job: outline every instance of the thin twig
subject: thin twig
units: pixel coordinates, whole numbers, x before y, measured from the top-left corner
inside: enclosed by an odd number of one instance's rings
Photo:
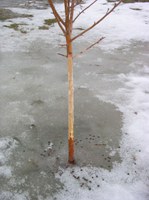
[[[74,18],[73,23],[74,23],[79,16],[86,10],[90,7],[95,3],[98,1],[96,0],[95,1],[90,4],[90,5],[85,8]]]
[[[52,0],[48,0],[48,1],[50,5],[54,15],[57,21],[59,26],[64,34],[65,35],[66,34],[65,27],[65,23],[62,19],[57,12],[53,3]],[[64,26],[64,27],[63,28],[63,26]]]
[[[60,47],[66,47],[68,45],[66,44],[59,44]]]
[[[62,54],[60,53],[56,53],[59,55],[67,58],[67,55]]]
[[[64,0],[65,14],[65,24],[67,28],[67,24],[69,16],[69,0]]]
[[[76,0],[72,0],[70,12],[70,33],[72,33],[73,21],[74,11],[74,7]]]
[[[86,48],[81,51],[76,55],[72,58],[75,58],[84,53],[93,47],[105,38],[106,37],[102,37],[95,42]]]
[[[53,12],[54,13],[55,13],[60,22],[65,26],[65,23],[58,13],[54,5],[52,0],[48,0],[49,3]]]
[[[71,39],[71,42],[84,34],[90,30],[97,25],[107,17],[110,13],[114,11],[114,9],[123,1],[121,0],[117,3],[115,3],[113,7],[111,7],[113,8],[106,12],[106,13],[103,17],[98,20],[99,21],[93,22],[95,23],[88,28],[83,31],[82,32]]]

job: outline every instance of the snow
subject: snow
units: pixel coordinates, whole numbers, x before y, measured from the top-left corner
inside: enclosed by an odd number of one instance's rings
[[[122,135],[120,152],[122,163],[114,163],[114,167],[109,171],[105,169],[89,166],[81,167],[74,167],[65,169],[61,168],[55,175],[63,185],[63,189],[60,189],[53,197],[49,196],[45,198],[39,195],[37,199],[54,200],[96,200],[100,199],[104,200],[108,200],[112,198],[112,200],[149,200],[149,158],[148,160],[149,151],[149,66],[143,63],[143,67],[136,68],[140,64],[134,61],[130,65],[135,69],[128,73],[104,74],[102,78],[106,83],[110,84],[111,82],[120,84],[116,87],[112,86],[109,90],[103,90],[95,96],[100,100],[115,105],[123,115],[123,120]],[[126,47],[126,56],[129,51],[129,46],[133,41],[138,42],[149,42],[149,27],[148,23],[149,3],[136,3],[132,4],[121,4],[114,12],[114,13],[93,30],[95,32],[90,32],[79,39],[78,43],[86,41],[91,42],[102,36],[107,36],[97,47],[106,52],[111,52],[122,47]],[[64,41],[62,36],[59,37],[60,30],[56,24],[47,31],[37,29],[44,24],[44,19],[53,18],[50,8],[43,10],[15,8],[9,8],[13,11],[20,13],[33,14],[33,18],[21,18],[8,20],[4,22],[0,22],[0,28],[4,31],[0,31],[0,52],[7,52],[20,51],[27,52],[31,42],[39,40],[44,40],[49,44],[56,46]],[[11,137],[0,137],[0,178],[4,177],[9,180],[13,175],[13,168],[10,166],[9,161],[13,155],[14,151],[19,143]],[[88,14],[84,13],[81,19],[76,21],[75,28],[86,28],[107,11],[107,4],[110,8],[114,3],[106,3],[106,1],[102,0],[97,7],[98,2],[91,8]],[[8,191],[2,191],[0,194],[0,199],[7,199],[22,200],[31,199],[27,191],[15,194]],[[10,23],[21,23],[20,28],[27,31],[27,35],[4,26],[12,24]],[[15,110],[15,112],[11,112],[10,115],[17,114],[16,120],[20,120],[19,111]],[[25,119],[34,122],[31,116],[23,115]],[[85,76],[97,76],[92,72],[86,72]],[[6,105],[11,108],[12,106],[16,109],[14,104],[19,104],[19,101],[12,104]],[[62,11],[62,5],[57,3],[57,9]],[[48,148],[53,149],[52,142]],[[113,149],[111,156],[116,153]],[[46,176],[45,171],[40,174]],[[92,1],[88,0],[86,6]],[[86,88],[89,86],[83,86],[79,88]],[[99,57],[98,62],[103,61]],[[27,136],[24,131],[24,138]],[[78,30],[74,31],[77,35]],[[134,10],[138,8],[141,10]]]
[[[140,41],[149,41],[148,32],[149,32],[148,19],[149,8],[148,3],[136,3],[132,4],[122,4],[109,16],[99,25],[92,31],[88,32],[85,37],[81,37],[81,40],[88,40],[91,42],[96,40],[103,36],[107,38],[102,42],[101,41],[100,47],[104,50],[111,50],[120,47],[120,46],[130,44],[131,40]],[[48,31],[39,30],[38,27],[43,25],[44,19],[53,18],[50,8],[43,11],[43,10],[30,9],[14,8],[10,8],[12,11],[20,13],[33,14],[33,19],[32,17],[28,18],[15,19],[11,19],[11,23],[16,23],[21,24],[19,28],[28,32],[27,35],[4,27],[2,26],[10,25],[10,19],[4,22],[0,22],[0,27],[5,29],[5,34],[2,32],[0,32],[1,51],[16,51],[18,50],[25,51],[24,46],[28,47],[29,43],[38,39],[45,39],[49,44],[51,43],[56,45],[59,43],[64,42],[64,38],[60,35],[60,31],[58,25],[54,25],[54,27]],[[87,28],[92,24],[106,13],[107,9],[112,7],[113,3],[108,4],[103,0],[99,2],[99,6],[97,6],[98,2],[91,7],[88,13],[86,12],[82,15],[81,20],[77,20],[73,28]],[[57,4],[57,9],[63,15],[63,7],[61,4]],[[76,9],[76,13],[79,13],[80,8],[78,8],[78,12]],[[139,8],[141,10],[131,10]],[[87,1],[87,5],[91,2]]]
[[[17,142],[11,138],[7,138],[9,137],[5,138],[1,138],[0,141],[0,177],[10,178],[12,174],[12,171],[11,166],[10,166],[7,164],[9,160],[9,159],[13,153],[12,151],[14,150],[17,144]]]
[[[7,191],[3,191],[0,195],[0,199],[5,200],[24,200],[29,199],[29,194],[28,193],[18,194],[16,192],[15,196],[13,193]]]
[[[62,194],[58,195],[58,199],[91,199],[98,199],[99,197],[102,199],[107,200],[111,198],[115,200],[132,200],[138,199],[143,200],[149,198],[149,192],[148,188],[149,184],[149,162],[148,157],[149,149],[148,145],[149,141],[149,129],[148,125],[149,117],[149,95],[146,93],[149,87],[149,78],[147,75],[133,74],[126,75],[120,76],[120,80],[123,77],[125,84],[126,89],[122,88],[117,91],[118,95],[115,100],[121,100],[121,95],[125,94],[125,98],[126,98],[130,101],[125,104],[126,105],[112,101],[110,102],[116,104],[123,113],[124,119],[123,132],[128,134],[124,136],[121,145],[121,156],[123,160],[121,164],[116,164],[111,172],[95,168],[82,168],[83,172],[84,173],[80,172],[80,169],[74,169],[74,173],[77,178],[79,175],[79,182],[76,178],[75,182],[71,171],[66,171],[63,175],[58,178],[64,183],[66,191],[70,191],[68,196],[68,192],[62,192]],[[83,177],[86,177],[87,181],[87,186],[83,185],[84,189],[80,189],[80,185],[86,181],[83,181]],[[111,98],[110,97],[104,97],[104,101],[107,101]],[[71,183],[76,187],[71,187],[70,183]],[[93,183],[88,183],[90,179]],[[133,113],[137,110],[137,114]],[[144,72],[144,69],[139,73]],[[89,191],[90,187],[92,191]],[[100,187],[97,189],[98,185]]]
[[[94,29],[94,32],[89,32],[85,38],[86,39],[90,40],[90,38],[98,38],[102,36],[106,37],[106,39],[100,44],[99,45],[104,49],[109,50],[120,47],[120,46],[125,44],[126,46],[132,40],[136,40],[147,41],[149,40],[148,35],[149,28],[148,27],[148,15],[149,7],[140,3],[136,3],[134,4],[122,4],[108,17],[98,26]],[[90,25],[94,23],[94,21],[98,21],[97,20],[100,15],[102,18],[103,14],[105,14],[107,9],[107,5],[97,6],[96,4],[90,8],[90,10],[89,14],[84,14],[81,20],[76,23],[76,26],[84,28],[86,28]],[[135,8],[144,9],[139,12],[138,11],[132,10],[132,8]],[[113,4],[109,6],[108,5],[109,9]],[[94,13],[96,12],[97,14]]]

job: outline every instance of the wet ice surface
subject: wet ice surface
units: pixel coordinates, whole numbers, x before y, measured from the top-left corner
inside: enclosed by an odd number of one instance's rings
[[[15,189],[23,191],[28,191],[32,197],[38,193],[44,197],[46,191],[52,194],[61,184],[56,185],[57,182],[53,173],[57,173],[60,167],[67,168],[67,73],[65,65],[65,61],[61,60],[56,63],[45,57],[49,52],[52,59],[56,58],[55,53],[45,47],[43,42],[42,47],[46,53],[42,56],[33,50],[28,53],[12,53],[9,57],[9,61],[6,53],[1,53],[1,94],[4,98],[1,98],[1,117],[0,124],[2,137],[10,136],[17,144],[16,151],[9,162],[13,169],[13,177],[5,184],[1,182],[4,188],[9,185],[9,187]],[[76,82],[75,87],[75,128],[76,160],[77,166],[85,166],[90,165],[111,170],[113,161],[121,161],[118,154],[120,135],[121,137],[121,113],[117,111],[113,105],[107,104],[99,101],[94,92],[92,87],[88,88],[82,86],[82,83],[86,84],[86,75],[89,67],[90,77],[87,76],[88,79],[92,78],[92,72],[96,72],[91,65],[83,69],[84,64],[79,63],[83,65],[80,72],[80,68],[75,69]],[[12,180],[18,182],[22,181],[20,187],[16,182],[16,185],[12,184]],[[48,185],[49,188],[42,188],[42,184]],[[116,152],[111,156],[109,154],[112,150]],[[48,149],[52,142],[54,147]],[[80,73],[85,77],[77,77]],[[37,189],[39,191],[33,191]]]
[[[148,136],[147,138],[148,128],[146,127],[148,120],[148,88],[149,84],[148,80],[148,41],[143,42],[139,40],[129,33],[129,39],[135,38],[122,43],[110,43],[108,51],[105,44],[95,48],[89,53],[82,56],[74,61],[75,99],[75,151],[76,164],[74,167],[67,165],[67,74],[66,61],[56,54],[59,50],[58,43],[62,42],[62,38],[57,39],[57,26],[50,27],[48,31],[38,30],[38,26],[43,24],[44,19],[50,18],[47,11],[40,11],[34,10],[30,11],[23,9],[12,9],[22,13],[31,13],[35,15],[33,19],[15,19],[6,21],[0,24],[5,33],[1,33],[0,72],[0,137],[0,199],[48,199],[73,199],[87,200],[100,198],[107,200],[113,196],[114,200],[119,199],[138,200],[147,200],[149,196],[148,191],[149,164],[146,158],[148,157]],[[9,29],[3,26],[13,23],[21,23],[24,22],[28,25],[19,25],[28,31],[23,35],[21,32]],[[89,43],[83,40],[80,46],[79,42],[75,44],[75,52],[83,48]],[[144,18],[146,21],[146,10],[144,10]],[[146,30],[144,25],[141,20],[142,27]]]
[[[0,80],[1,90],[1,114],[0,118],[1,138],[10,137],[11,141],[16,144],[15,150],[7,162],[11,169],[7,176],[1,176],[1,190],[7,190],[13,193],[20,193],[25,195],[29,195],[31,199],[36,199],[38,195],[44,197],[53,195],[59,189],[63,187],[60,181],[55,177],[55,173],[61,174],[68,167],[67,164],[67,73],[64,60],[60,58],[53,62],[54,58],[56,59],[55,50],[51,51],[43,42],[40,52],[32,50],[32,43],[29,53],[11,53],[8,61],[8,53],[1,53],[1,76]],[[111,104],[102,102],[98,100],[98,95],[108,94],[113,92],[124,84],[117,77],[120,73],[127,74],[136,70],[132,64],[133,58],[137,54],[136,66],[138,70],[142,67],[141,60],[147,65],[147,57],[144,51],[146,44],[140,43],[136,43],[128,48],[133,53],[126,59],[121,55],[121,70],[118,64],[116,66],[115,56],[121,52],[116,50],[110,54],[97,49],[92,50],[93,61],[89,62],[90,58],[85,56],[79,59],[75,65],[74,73],[75,81],[75,121],[76,165],[81,167],[90,166],[111,170],[114,161],[120,162],[119,152],[121,135],[122,121],[122,114]],[[80,181],[80,186],[89,190],[92,187],[90,178],[93,176],[84,175]],[[78,180],[78,175],[75,169],[70,172],[74,180]],[[99,62],[93,58],[100,54]],[[93,175],[95,180],[98,179],[98,173]],[[52,142],[54,147],[48,149]],[[97,180],[96,186],[100,185]],[[49,60],[46,54],[50,55]],[[44,54],[39,54],[44,50]]]

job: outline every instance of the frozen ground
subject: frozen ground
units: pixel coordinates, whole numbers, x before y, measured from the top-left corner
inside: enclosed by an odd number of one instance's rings
[[[56,24],[50,26],[48,30],[42,30],[45,19],[53,18],[50,8],[45,10],[14,8],[10,8],[13,12],[33,15],[33,17],[11,19],[0,22],[0,139],[0,200],[59,200],[63,199],[68,200],[110,200],[149,200],[149,161],[148,157],[149,151],[149,128],[148,124],[149,118],[149,58],[148,54],[149,48],[149,17],[149,3],[136,3],[134,4],[121,4],[114,13],[92,32],[87,34],[74,44],[75,52],[77,52],[101,36],[106,36],[105,40],[89,52],[75,59],[74,71],[75,87],[75,125],[76,147],[76,167],[67,166],[67,70],[65,60],[55,53],[65,51],[57,46],[63,42],[63,37],[59,35],[60,32]],[[95,21],[96,16],[103,14],[112,4],[101,1],[91,8],[88,17],[84,14],[82,19],[75,24],[75,31],[79,32],[78,28],[85,28],[91,23]],[[11,24],[17,24],[16,31],[12,28]],[[62,6],[58,3],[57,8],[62,11]]]

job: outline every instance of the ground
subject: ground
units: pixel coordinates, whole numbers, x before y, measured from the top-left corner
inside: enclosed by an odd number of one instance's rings
[[[91,32],[79,39],[74,45],[74,52],[76,53],[83,49],[102,36],[106,37],[101,43],[85,54],[74,59],[75,105],[75,153],[76,165],[72,166],[67,164],[67,68],[65,58],[59,56],[57,52],[66,53],[59,45],[65,42],[51,12],[50,8],[39,4],[28,9],[22,4],[17,7],[6,7],[5,16],[1,16],[0,27],[0,97],[0,183],[0,199],[10,200],[59,200],[63,199],[72,200],[96,200],[100,199],[107,200],[111,199],[116,200],[149,200],[149,163],[148,159],[149,129],[148,125],[149,117],[149,58],[148,53],[149,49],[148,24],[149,3],[135,3],[133,4],[121,4],[114,13]],[[74,35],[82,29],[87,27],[106,12],[113,4],[102,0],[94,6],[76,22]],[[61,4],[56,4],[57,9],[63,14],[63,8]],[[79,12],[79,6],[75,12]]]

